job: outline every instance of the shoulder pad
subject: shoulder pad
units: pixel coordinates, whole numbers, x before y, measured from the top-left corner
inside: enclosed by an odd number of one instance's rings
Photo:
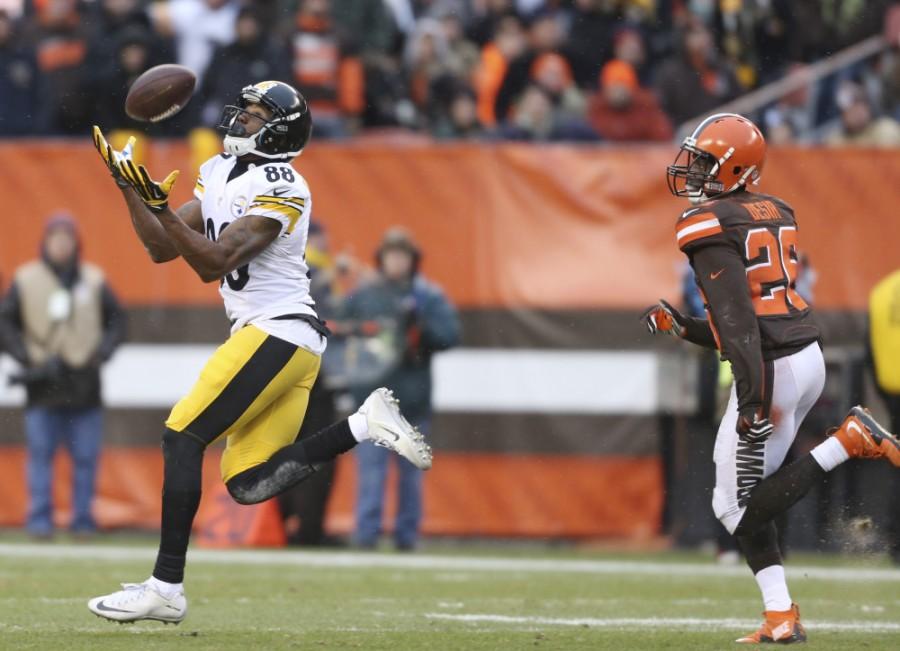
[[[723,232],[723,227],[720,219],[708,203],[685,211],[678,220],[676,224],[676,241],[680,249],[684,250],[689,245],[702,239],[715,237]]]

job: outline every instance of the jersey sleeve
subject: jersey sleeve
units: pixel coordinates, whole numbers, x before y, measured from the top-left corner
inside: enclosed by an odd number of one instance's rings
[[[246,214],[268,217],[277,220],[282,224],[281,235],[292,233],[303,214],[310,206],[310,196],[294,185],[286,184],[274,184],[264,188],[252,197],[247,208]]]
[[[707,245],[723,243],[725,239],[723,226],[719,217],[712,209],[701,208],[687,210],[677,221],[675,230],[677,246],[684,252],[688,253]]]
[[[205,178],[209,177],[212,167],[215,163],[216,157],[215,157],[208,160],[200,166],[194,188],[193,193],[198,200],[202,200],[205,193]]]

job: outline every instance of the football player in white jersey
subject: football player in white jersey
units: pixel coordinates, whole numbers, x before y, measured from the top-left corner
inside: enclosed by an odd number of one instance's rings
[[[178,623],[185,617],[187,607],[183,586],[185,559],[192,523],[200,500],[202,459],[207,445],[223,436],[228,441],[221,460],[222,477],[232,497],[241,504],[254,504],[270,498],[308,477],[320,465],[367,439],[396,452],[424,470],[432,465],[432,453],[420,434],[406,421],[388,389],[375,390],[354,415],[302,441],[295,440],[306,411],[310,389],[316,379],[329,330],[317,317],[309,291],[305,253],[311,203],[310,188],[290,163],[309,142],[312,123],[307,101],[293,87],[280,82],[266,81],[243,88],[236,104],[225,107],[221,123],[225,152],[202,164],[194,191],[195,198],[174,211],[168,207],[168,196],[179,172],[172,172],[161,183],[153,180],[144,166],[132,161],[132,141],[120,152],[112,149],[96,126],[93,140],[125,199],[135,231],[155,263],[183,258],[205,283],[218,281],[232,330],[229,338],[210,358],[190,392],[172,408],[163,436],[164,476],[160,548],[152,575],[143,583],[123,584],[123,590],[89,600],[88,607],[95,614],[121,623],[147,619]]]

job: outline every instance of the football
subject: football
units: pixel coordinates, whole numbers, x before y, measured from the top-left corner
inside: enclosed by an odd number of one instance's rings
[[[157,122],[172,117],[185,107],[192,96],[196,83],[196,77],[192,71],[183,66],[175,64],[164,64],[148,69],[135,80],[128,92],[125,103],[126,114],[133,119],[146,122]]]

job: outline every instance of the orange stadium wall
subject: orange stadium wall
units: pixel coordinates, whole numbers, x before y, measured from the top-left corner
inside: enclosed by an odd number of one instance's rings
[[[295,163],[314,193],[314,217],[328,228],[333,247],[367,259],[386,227],[403,223],[417,236],[426,252],[425,269],[462,308],[512,310],[634,310],[662,296],[678,296],[680,255],[674,244],[674,221],[684,206],[665,190],[664,170],[675,154],[671,147],[606,148],[551,145],[441,145],[365,143],[348,145],[316,144]],[[657,533],[662,503],[662,480],[656,456],[474,453],[454,452],[442,455],[427,479],[425,533],[450,535],[605,536],[640,537]],[[62,209],[75,215],[82,226],[84,256],[104,268],[111,284],[127,306],[218,306],[215,286],[201,284],[183,262],[153,266],[136,240],[118,194],[89,143],[0,141],[0,194],[5,200],[0,250],[0,285],[5,286],[16,266],[34,257],[46,216]],[[900,241],[900,151],[781,149],[771,152],[760,190],[781,195],[795,207],[801,224],[801,243],[818,270],[817,305],[830,310],[862,310],[873,283],[900,265],[896,242]],[[162,465],[157,449],[109,446],[104,450],[97,506],[98,520],[105,526],[156,526]],[[26,504],[22,446],[0,447],[0,525],[21,525]],[[172,203],[188,200],[193,184],[189,150],[182,143],[156,143],[145,152],[148,165],[158,175],[176,168],[183,170]],[[343,460],[327,523],[333,531],[349,531],[352,525],[353,463]],[[204,483],[217,485],[216,459],[210,458]],[[66,504],[65,481],[59,481],[59,503]]]
[[[677,291],[679,254],[674,244],[674,221],[685,205],[667,193],[664,172],[674,155],[671,147],[598,148],[555,145],[321,145],[315,145],[295,163],[312,187],[315,217],[328,227],[336,251],[346,247],[367,258],[387,226],[402,223],[411,229],[427,252],[426,269],[459,305],[519,308],[633,308]],[[46,215],[59,210],[72,211],[83,226],[85,256],[104,267],[116,291],[130,304],[219,304],[214,285],[202,285],[183,262],[154,267],[133,234],[118,194],[90,144],[24,143],[0,142],[0,194],[5,200],[0,255],[0,272],[6,278],[20,264],[33,256]],[[863,309],[868,288],[897,265],[896,242],[900,240],[900,152],[861,149],[833,151],[813,148],[772,150],[760,190],[782,196],[795,207],[801,226],[801,243],[819,270],[817,304],[824,309]],[[146,154],[149,168],[159,174],[172,169],[183,170],[172,203],[188,200],[194,182],[187,145],[170,143],[154,145]]]

